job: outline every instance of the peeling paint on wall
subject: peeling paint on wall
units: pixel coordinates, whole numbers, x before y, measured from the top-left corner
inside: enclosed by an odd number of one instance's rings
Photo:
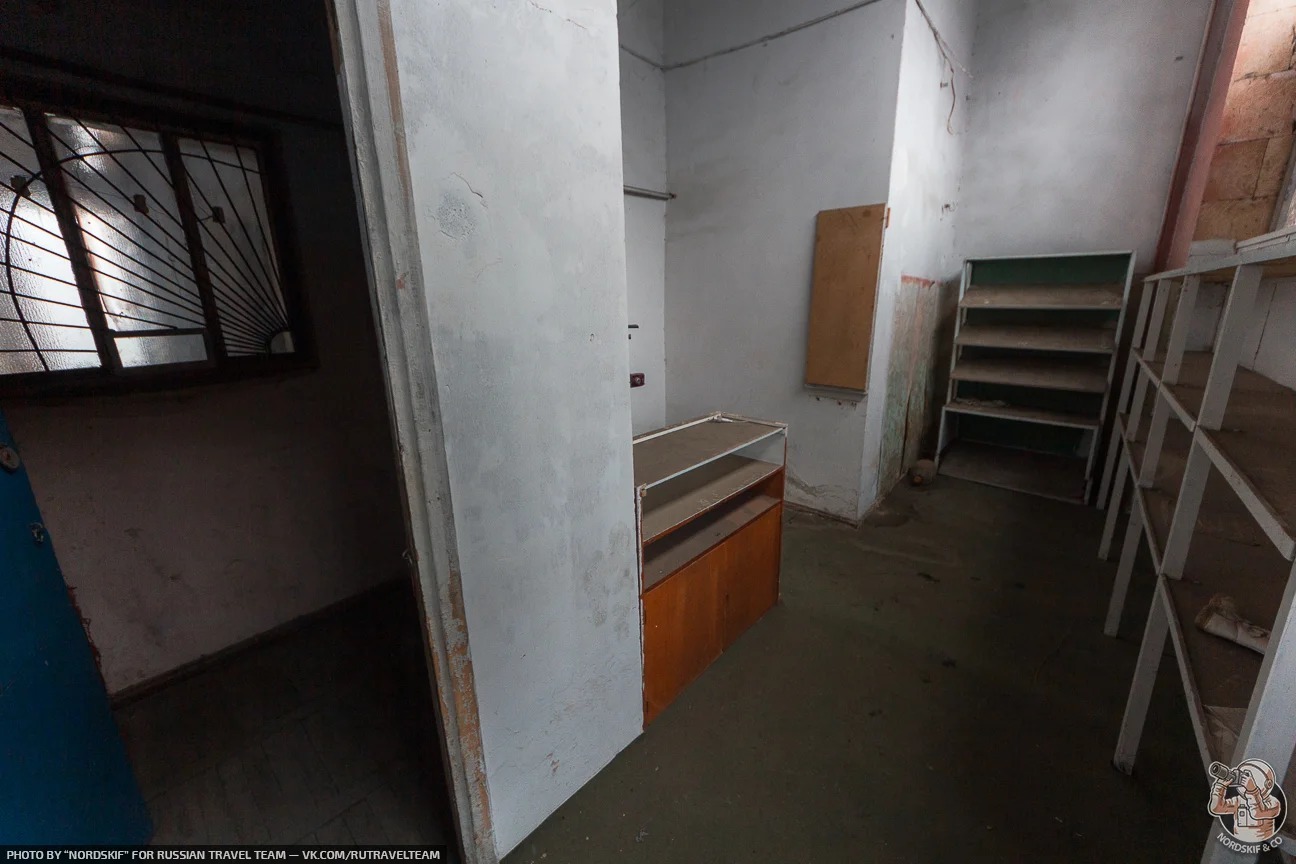
[[[948,364],[954,317],[953,299],[956,289],[954,283],[943,283],[904,274],[897,299],[893,324],[893,341],[889,359],[887,397],[879,474],[879,490],[888,490],[916,460],[934,455],[940,403],[948,373]]]
[[[929,425],[926,391],[933,386],[932,367],[941,344],[953,338],[938,331],[938,291],[933,280],[949,280],[959,272],[954,216],[964,208],[949,206],[959,199],[968,117],[968,108],[958,105],[952,115],[949,87],[953,75],[965,87],[967,74],[960,69],[953,70],[931,30],[934,25],[954,58],[970,57],[977,5],[955,0],[923,0],[933,25],[913,0],[908,0],[900,74],[900,92],[888,203],[892,212],[884,248],[873,349],[875,360],[870,376],[870,401],[859,509],[863,514],[892,484],[922,445],[924,432]]]

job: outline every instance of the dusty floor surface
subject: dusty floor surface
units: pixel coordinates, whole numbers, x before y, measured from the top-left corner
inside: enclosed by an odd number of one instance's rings
[[[454,843],[435,739],[435,721],[412,590],[400,584],[377,591],[270,641],[225,658],[206,669],[117,709],[115,713],[155,825],[154,843],[291,843],[314,844],[392,843]]]
[[[1211,827],[1207,795],[1173,659],[1163,662],[1134,778],[1109,766],[1152,589],[1150,575],[1137,573],[1120,640],[1100,632],[1115,567],[1096,559],[1101,512],[942,478],[929,490],[902,488],[859,530],[804,515],[792,515],[785,529],[782,603],[743,637],[641,736],[506,859],[506,864],[593,862],[1185,862],[1198,860]]]

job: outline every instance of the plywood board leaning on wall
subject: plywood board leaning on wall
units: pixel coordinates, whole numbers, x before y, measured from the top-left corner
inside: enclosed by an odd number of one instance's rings
[[[822,211],[817,216],[806,370],[806,385],[838,388],[863,392],[867,389],[869,362],[886,208],[885,203]]]

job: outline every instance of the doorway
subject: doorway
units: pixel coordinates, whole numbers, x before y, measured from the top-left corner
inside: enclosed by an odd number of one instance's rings
[[[0,9],[0,97],[28,131],[14,140],[46,156],[3,173],[13,203],[39,192],[49,219],[38,224],[55,256],[81,263],[85,272],[50,274],[36,295],[5,297],[19,318],[35,309],[69,309],[77,321],[46,322],[82,332],[87,347],[24,345],[10,350],[39,366],[2,368],[0,395],[152,815],[158,842],[449,842],[455,834],[434,693],[424,649],[424,619],[412,580],[402,484],[396,458],[324,3],[307,0],[279,4],[127,2],[52,4],[30,0]],[[6,257],[5,266],[41,270],[30,260]],[[246,195],[228,183],[227,169],[247,185]],[[79,176],[61,167],[70,162],[89,167]]]

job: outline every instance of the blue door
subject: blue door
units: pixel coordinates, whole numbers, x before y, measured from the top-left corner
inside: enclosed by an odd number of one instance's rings
[[[36,844],[141,843],[148,840],[152,827],[110,710],[104,686],[81,623],[73,607],[23,466],[4,418],[0,414],[0,844]]]

